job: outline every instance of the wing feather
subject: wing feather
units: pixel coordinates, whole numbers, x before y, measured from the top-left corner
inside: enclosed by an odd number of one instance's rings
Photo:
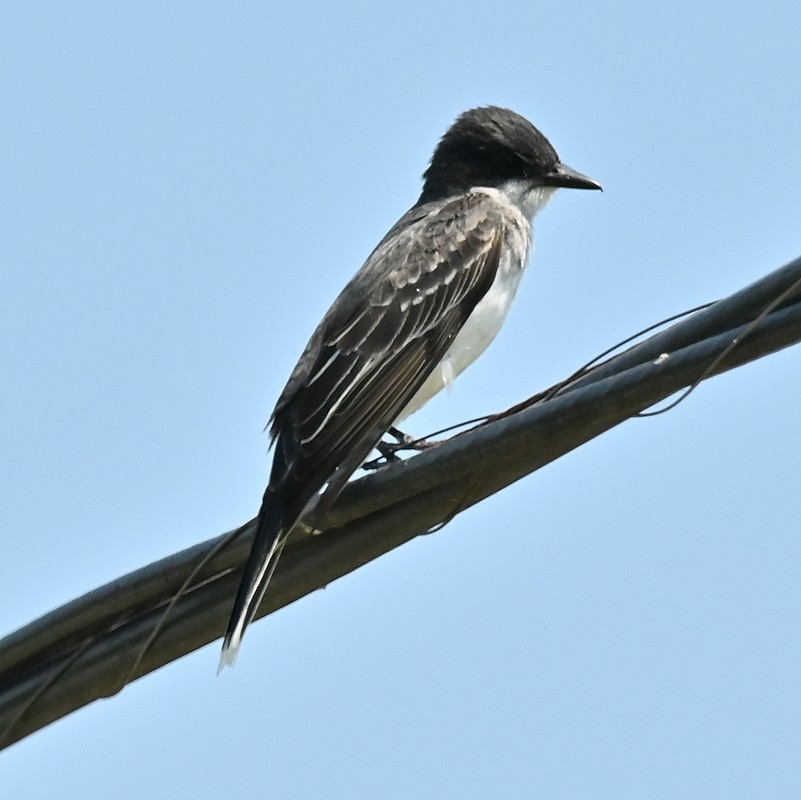
[[[486,294],[495,279],[506,232],[503,214],[489,195],[477,193],[458,199],[426,215],[421,215],[394,237],[386,237],[332,307],[308,345],[275,409],[271,430],[278,440],[270,486],[291,506],[298,505],[297,514],[325,483],[341,488],[436,367],[479,300]]]

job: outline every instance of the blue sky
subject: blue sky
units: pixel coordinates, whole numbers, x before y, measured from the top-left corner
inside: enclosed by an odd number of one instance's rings
[[[605,193],[561,193],[537,220],[537,249],[507,326],[484,358],[406,427],[416,434],[508,406],[557,380],[609,345],[664,316],[725,295],[799,255],[801,202],[799,4],[510,3],[504,6],[467,2],[381,4],[5,3],[0,14],[0,264],[0,359],[4,377],[0,631],[7,632],[92,587],[249,519],[257,509],[269,465],[262,428],[301,348],[329,303],[390,225],[418,197],[420,176],[437,139],[462,109],[485,103],[505,104],[530,118],[552,140],[565,162],[603,182]],[[402,548],[251,628],[235,670],[216,678],[217,643],[49,727],[0,754],[3,791],[16,797],[419,797],[676,798],[798,797],[801,793],[801,540],[798,523],[800,351],[792,349],[705,384],[669,415],[627,423],[463,515],[441,532]]]

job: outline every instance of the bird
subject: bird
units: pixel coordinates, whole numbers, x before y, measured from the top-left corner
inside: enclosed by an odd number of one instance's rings
[[[533,245],[532,219],[558,188],[598,190],[602,185],[562,163],[550,142],[530,121],[510,109],[490,105],[471,109],[458,116],[439,141],[424,173],[420,198],[390,229],[336,299],[312,335],[276,403],[269,425],[274,454],[270,476],[256,520],[256,529],[222,645],[218,672],[235,662],[243,636],[264,595],[290,531],[314,499],[329,505],[390,428],[410,415],[448,385],[488,347],[500,329],[516,293]]]

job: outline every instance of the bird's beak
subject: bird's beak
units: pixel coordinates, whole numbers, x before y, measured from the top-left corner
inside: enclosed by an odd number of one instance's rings
[[[559,162],[545,177],[544,182],[546,186],[594,190],[602,190],[601,184],[589,177]]]

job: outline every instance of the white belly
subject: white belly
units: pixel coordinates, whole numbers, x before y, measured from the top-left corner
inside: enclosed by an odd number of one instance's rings
[[[406,407],[396,421],[401,421],[419,409],[443,388],[449,387],[455,378],[484,352],[500,330],[515,296],[526,265],[528,247],[524,246],[517,251],[525,254],[522,260],[515,262],[510,257],[502,258],[497,277],[490,289],[477,305],[444,357]]]
[[[500,189],[480,188],[475,190],[489,195],[505,208],[507,224],[505,245],[495,281],[488,292],[477,305],[444,357],[396,420],[401,421],[416,411],[441,390],[450,386],[456,377],[484,352],[500,330],[515,296],[528,260],[532,244],[531,219],[548,201],[555,190],[549,187],[532,188],[530,182],[511,180]]]

